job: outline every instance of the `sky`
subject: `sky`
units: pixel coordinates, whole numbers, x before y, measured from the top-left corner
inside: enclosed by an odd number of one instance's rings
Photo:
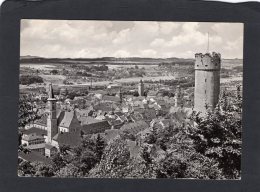
[[[203,53],[207,52],[208,38],[209,33],[209,52],[220,52],[223,58],[243,58],[243,23],[219,23],[197,22],[171,22],[137,21],[109,21],[63,20],[21,20],[21,46],[20,55],[25,56],[30,55],[51,58],[88,58],[111,57],[139,57],[162,58],[178,57],[181,58],[194,58],[195,53]]]

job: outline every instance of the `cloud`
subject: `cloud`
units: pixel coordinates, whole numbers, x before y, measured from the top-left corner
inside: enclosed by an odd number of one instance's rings
[[[157,57],[157,52],[155,50],[149,49],[145,49],[147,50],[141,50],[140,53],[142,57],[151,57],[154,58],[152,57]]]
[[[118,50],[112,55],[115,57],[129,57],[130,55],[130,53],[124,50]]]
[[[180,24],[181,23],[166,22],[162,22],[160,23],[159,24],[160,28],[160,32],[163,34],[169,34],[175,30],[179,28]]]
[[[153,40],[150,44],[152,47],[164,46],[166,43],[164,39],[160,38],[157,38]]]
[[[32,55],[46,57],[69,57],[73,58],[80,57],[108,57],[110,56],[119,57],[186,57],[193,58],[196,52],[205,52],[207,47],[207,32],[210,32],[210,50],[220,52],[222,56],[227,58],[234,57],[241,58],[243,55],[243,24],[237,23],[212,23],[190,22],[162,22],[140,21],[108,21],[60,20],[22,20],[21,25],[21,55]]]

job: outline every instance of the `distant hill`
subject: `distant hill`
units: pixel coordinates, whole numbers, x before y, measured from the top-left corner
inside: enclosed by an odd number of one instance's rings
[[[118,58],[111,57],[93,58],[48,58],[29,56],[21,56],[20,59],[20,63],[46,64],[50,63],[57,64],[137,64],[135,65],[151,64],[168,63],[191,64],[194,62],[194,59],[190,59],[176,58],[175,57],[169,58],[142,58],[138,57]]]

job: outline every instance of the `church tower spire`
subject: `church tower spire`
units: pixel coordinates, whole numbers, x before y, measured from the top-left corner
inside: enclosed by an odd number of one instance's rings
[[[58,132],[57,120],[56,113],[56,100],[54,96],[52,84],[49,85],[48,100],[48,110],[47,127],[47,143],[51,143],[52,139]]]
[[[141,78],[139,85],[138,86],[138,90],[139,96],[144,96],[144,84]]]

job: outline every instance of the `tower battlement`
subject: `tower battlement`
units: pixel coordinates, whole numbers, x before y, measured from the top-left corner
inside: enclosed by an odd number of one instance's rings
[[[221,66],[221,55],[218,53],[213,52],[212,54],[208,53],[204,54],[200,53],[196,53],[195,56],[195,70],[210,70],[208,71],[220,70]]]

